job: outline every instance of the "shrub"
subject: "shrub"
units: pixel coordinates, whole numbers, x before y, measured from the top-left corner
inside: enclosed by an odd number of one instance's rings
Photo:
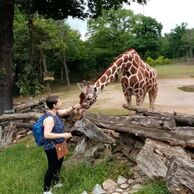
[[[160,56],[156,59],[155,60],[150,57],[149,56],[146,60],[146,64],[147,63],[152,66],[160,65],[164,65],[172,63],[171,62],[171,60],[167,58],[164,58],[164,56]]]

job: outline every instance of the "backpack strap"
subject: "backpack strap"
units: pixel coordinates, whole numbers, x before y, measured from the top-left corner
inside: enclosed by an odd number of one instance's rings
[[[54,122],[54,127],[53,128],[55,127],[56,120],[56,116],[51,113],[47,112],[45,114],[45,119],[50,116],[51,117],[53,118]],[[50,141],[55,148],[55,145],[52,139],[47,139],[47,141]],[[48,116],[47,117],[47,115],[48,115]],[[53,130],[53,129],[52,129],[52,130]]]
[[[54,126],[56,122],[56,116],[51,113],[47,112],[44,114],[45,119],[50,116],[54,119]]]

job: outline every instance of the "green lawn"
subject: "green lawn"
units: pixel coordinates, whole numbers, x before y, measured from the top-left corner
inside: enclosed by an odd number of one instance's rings
[[[43,177],[46,170],[47,164],[46,157],[42,148],[36,146],[32,137],[27,137],[20,142],[9,147],[4,149],[0,149],[0,175],[1,179],[0,184],[0,194],[38,194],[42,193],[43,181]],[[118,161],[102,162],[96,165],[92,165],[87,162],[72,161],[74,162],[68,162],[64,164],[61,171],[62,181],[64,183],[64,187],[57,189],[53,189],[54,193],[61,194],[79,194],[85,190],[90,191],[97,183],[101,183],[108,178],[116,178],[120,173],[124,174],[128,173],[130,168],[129,164],[118,163]],[[68,161],[68,157],[66,160]]]
[[[178,79],[187,78],[191,78],[191,76],[194,76],[194,63],[193,65],[179,64],[170,64],[168,65],[155,66],[153,67],[157,70],[159,79],[167,78],[172,79]]]

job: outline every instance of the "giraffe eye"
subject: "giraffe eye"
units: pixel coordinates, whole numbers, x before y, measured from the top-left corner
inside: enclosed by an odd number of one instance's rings
[[[91,100],[93,98],[91,97],[87,97],[87,100]]]

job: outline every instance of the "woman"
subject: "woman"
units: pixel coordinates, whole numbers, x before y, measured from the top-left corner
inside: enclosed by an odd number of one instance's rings
[[[44,181],[44,190],[43,194],[52,194],[51,189],[52,184],[56,187],[61,187],[62,185],[59,181],[60,170],[62,165],[63,159],[64,158],[62,158],[58,160],[56,151],[55,146],[55,144],[62,143],[73,136],[72,135],[71,133],[64,132],[64,121],[60,118],[66,115],[67,115],[71,112],[76,108],[80,108],[80,105],[78,104],[66,109],[60,109],[61,107],[61,102],[58,96],[50,96],[46,99],[46,103],[49,109],[45,115],[45,118],[43,122],[44,130],[44,134],[45,142],[43,147],[47,157],[48,163],[48,168],[45,174]]]

